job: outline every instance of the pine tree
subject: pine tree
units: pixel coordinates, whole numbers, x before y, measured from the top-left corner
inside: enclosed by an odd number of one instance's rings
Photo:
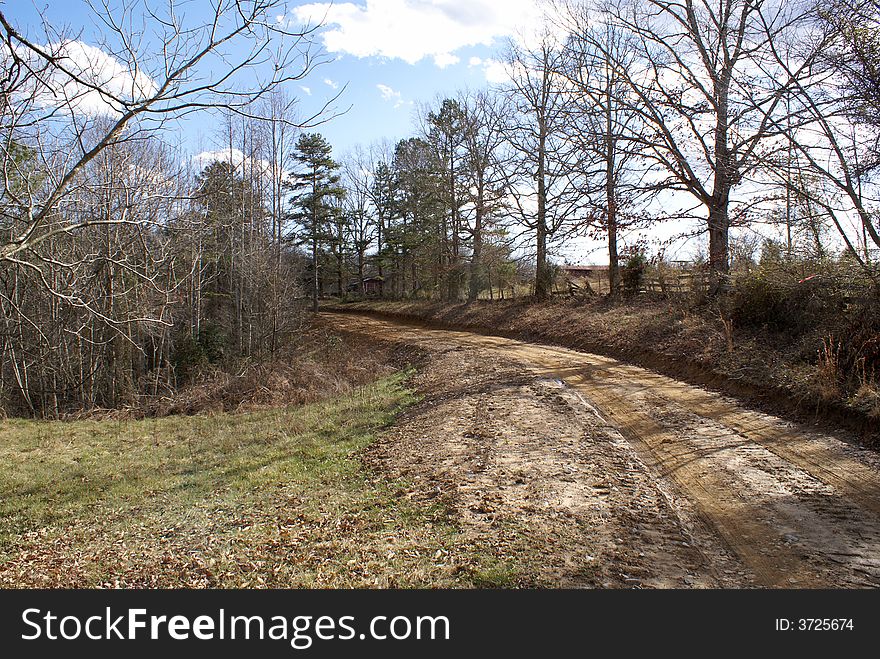
[[[321,287],[321,257],[332,238],[331,223],[339,201],[344,195],[344,190],[340,187],[339,164],[331,158],[332,146],[319,134],[302,134],[296,145],[294,157],[298,170],[292,175],[289,187],[293,193],[291,218],[298,226],[297,239],[300,244],[309,246],[311,261],[311,285],[312,311],[317,312],[319,295]]]
[[[445,208],[441,196],[443,177],[443,169],[431,145],[421,138],[409,138],[398,143],[395,148],[393,167],[398,190],[397,223],[388,227],[386,243],[390,251],[398,255],[395,276],[395,288],[399,295],[407,295],[407,288],[413,295],[425,284],[417,276],[417,271],[421,269],[432,281],[427,282],[431,291],[440,291],[446,275],[445,260],[446,235],[443,230],[446,222]],[[420,269],[418,261],[421,257],[425,261]],[[407,287],[407,276],[411,281]]]
[[[461,228],[462,218],[461,213],[466,194],[466,185],[462,178],[464,174],[466,115],[459,102],[453,99],[444,99],[437,112],[429,112],[427,119],[427,141],[435,153],[435,158],[442,172],[436,196],[444,208],[440,229],[441,248],[439,253],[441,276],[441,297],[450,301],[458,300],[462,286],[463,274],[461,263]]]
[[[199,341],[211,344],[210,357],[213,361],[219,361],[229,347],[238,345],[240,329],[236,320],[236,308],[235,293],[237,280],[241,275],[237,256],[241,253],[240,228],[245,220],[241,210],[253,195],[233,165],[225,161],[215,161],[207,166],[197,178],[196,200],[203,217],[203,263],[199,266],[202,273],[202,294],[205,300],[204,313],[204,322],[199,324]]]
[[[388,241],[388,233],[398,212],[398,193],[399,183],[395,172],[386,162],[381,161],[376,168],[371,194],[372,204],[376,211],[376,263],[379,275],[384,281],[386,268],[394,268],[393,253]]]

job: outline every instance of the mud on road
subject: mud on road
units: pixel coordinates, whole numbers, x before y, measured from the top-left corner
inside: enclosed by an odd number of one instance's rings
[[[470,542],[490,548],[502,561],[523,566],[519,584],[571,587],[875,587],[880,585],[880,457],[852,442],[746,408],[731,399],[607,357],[469,332],[442,330],[360,315],[324,314],[325,321],[337,330],[415,346],[429,356],[414,381],[424,399],[373,447],[367,459],[384,473],[414,483],[412,498],[448,504]]]

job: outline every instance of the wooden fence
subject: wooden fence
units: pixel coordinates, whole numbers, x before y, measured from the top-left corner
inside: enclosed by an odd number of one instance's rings
[[[708,272],[699,269],[685,270],[675,270],[663,270],[651,272],[644,278],[641,292],[659,293],[666,296],[706,292],[709,286]]]

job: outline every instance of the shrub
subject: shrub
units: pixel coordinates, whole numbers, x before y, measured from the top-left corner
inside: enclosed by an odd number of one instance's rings
[[[807,334],[829,324],[833,326],[842,318],[847,306],[847,295],[841,288],[841,281],[833,275],[817,274],[805,277],[782,268],[763,265],[753,273],[738,277],[730,301],[731,317],[737,325],[765,328],[771,331],[789,333],[793,339]]]
[[[203,323],[197,338],[193,338],[188,331],[180,332],[174,339],[174,349],[172,353],[171,360],[176,373],[185,380],[188,380],[193,371],[199,367],[209,364],[216,364],[221,362],[225,355],[228,340],[225,333],[219,325],[211,323]]]
[[[843,338],[842,359],[847,369],[858,373],[863,381],[867,379],[873,379],[880,370],[880,299],[876,294],[851,301],[844,317],[845,321],[843,332],[839,335]]]
[[[736,325],[746,327],[766,327],[774,331],[783,331],[788,329],[790,319],[785,312],[786,303],[784,290],[768,276],[767,272],[762,269],[752,275],[745,276],[738,279],[730,300],[730,318]]]
[[[757,271],[737,277],[735,288],[728,301],[730,317],[737,326],[758,328],[774,332],[791,344],[800,343],[802,358],[815,364],[817,371],[816,382],[823,397],[831,399],[846,390],[874,392],[874,377],[880,370],[880,296],[872,283],[855,267],[845,260],[793,261],[765,258]]]
[[[643,285],[647,266],[647,261],[645,256],[642,252],[638,252],[631,255],[627,260],[621,274],[624,294],[630,296],[637,294],[641,289]]]
[[[214,364],[220,363],[224,358],[228,344],[228,337],[225,331],[219,324],[213,323],[203,323],[200,329],[198,337],[198,341],[209,363]]]
[[[171,356],[172,363],[177,374],[186,380],[189,376],[194,368],[207,363],[207,358],[201,345],[198,340],[192,337],[189,332],[184,332],[176,336],[174,340],[174,349]]]

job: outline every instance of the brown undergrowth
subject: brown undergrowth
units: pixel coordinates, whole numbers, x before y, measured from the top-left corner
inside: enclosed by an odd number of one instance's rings
[[[176,391],[168,391],[152,396],[143,396],[134,404],[112,410],[98,409],[71,415],[69,419],[129,419],[211,413],[261,411],[289,405],[308,404],[343,395],[405,367],[416,358],[410,349],[389,343],[368,343],[356,336],[343,336],[328,330],[317,320],[298,337],[296,342],[279,351],[275,357],[220,366],[206,365],[190,375],[187,382]]]

